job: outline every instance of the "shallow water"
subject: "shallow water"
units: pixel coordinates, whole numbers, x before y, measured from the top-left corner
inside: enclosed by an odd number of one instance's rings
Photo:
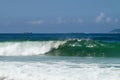
[[[23,56],[19,57],[14,56],[8,57],[4,56],[6,57],[0,57],[0,76],[1,78],[5,78],[5,80],[41,80],[119,80],[120,78],[120,65],[119,58],[102,58],[84,57],[85,58],[77,57],[66,57],[48,56],[31,56],[27,57]]]

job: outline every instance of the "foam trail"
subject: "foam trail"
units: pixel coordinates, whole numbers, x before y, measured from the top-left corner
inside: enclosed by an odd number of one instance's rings
[[[60,45],[65,43],[65,41],[25,41],[23,42],[0,42],[0,56],[26,56],[35,55],[39,55],[44,54],[49,51],[53,48],[56,48]]]
[[[78,64],[66,62],[58,62],[51,65],[51,64],[36,62],[38,63],[34,63],[26,62],[28,63],[22,62],[0,62],[0,78],[6,80],[119,80],[120,78],[120,69],[118,68],[112,67],[100,68],[100,66],[96,64]]]

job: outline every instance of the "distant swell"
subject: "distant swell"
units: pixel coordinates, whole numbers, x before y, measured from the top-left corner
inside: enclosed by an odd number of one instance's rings
[[[120,57],[120,42],[103,42],[92,40],[73,39],[72,40],[56,41],[23,41],[13,42],[15,41],[11,42],[0,42],[0,56],[23,56],[40,55],[44,55],[61,56],[72,56],[89,57]]]

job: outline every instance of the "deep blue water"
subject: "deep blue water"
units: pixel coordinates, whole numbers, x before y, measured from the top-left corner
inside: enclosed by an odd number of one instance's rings
[[[56,33],[51,34],[53,33],[47,34],[48,33],[44,34],[39,34],[35,33],[37,34],[33,33],[15,33],[17,34],[13,33],[14,34],[10,33],[11,34],[7,33],[9,34],[0,34],[0,41],[21,41],[28,40],[32,41],[47,40],[58,40],[73,39],[77,38],[80,39],[91,39],[95,40],[110,41],[120,41],[120,34],[105,33],[96,33],[98,34],[92,33],[87,33],[89,34],[85,33],[58,33],[54,34]]]

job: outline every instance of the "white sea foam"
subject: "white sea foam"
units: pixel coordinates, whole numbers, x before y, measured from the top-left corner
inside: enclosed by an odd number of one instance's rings
[[[49,51],[53,48],[56,48],[60,45],[65,43],[65,41],[27,41],[23,42],[0,42],[0,56],[22,56],[35,55],[44,54]]]
[[[101,65],[93,64],[78,64],[66,62],[57,62],[53,64],[51,63],[52,64],[37,62],[33,62],[35,63],[29,62],[30,63],[26,62],[0,62],[0,80],[4,79],[2,80],[120,80],[120,70],[119,68],[111,67],[102,68],[98,67]]]

